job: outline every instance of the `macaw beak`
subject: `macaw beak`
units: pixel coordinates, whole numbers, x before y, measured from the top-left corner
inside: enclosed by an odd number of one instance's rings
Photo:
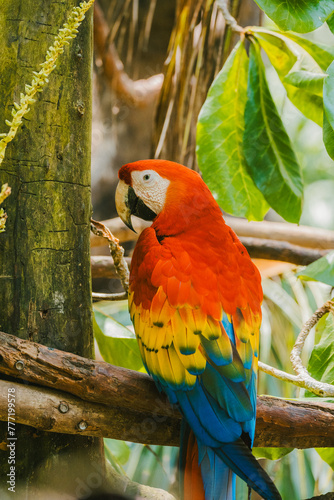
[[[132,225],[131,217],[134,208],[136,204],[136,196],[134,190],[129,186],[122,180],[120,180],[117,186],[115,197],[116,206],[117,212],[119,216],[126,226],[133,231],[136,232]]]
[[[153,221],[157,214],[144,204],[144,203],[136,194],[133,188],[127,184],[122,180],[120,180],[117,187],[115,196],[116,208],[119,216],[126,226],[133,231],[136,232],[132,225],[131,216],[132,214],[144,220]]]

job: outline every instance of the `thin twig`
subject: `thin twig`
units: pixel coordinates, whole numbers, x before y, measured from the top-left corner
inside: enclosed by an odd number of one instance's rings
[[[311,330],[326,313],[334,312],[334,305],[332,301],[328,301],[314,313],[308,321],[304,325],[298,336],[294,346],[291,352],[290,359],[294,370],[300,378],[301,376],[305,383],[305,388],[320,396],[334,396],[334,385],[316,381],[313,377],[311,377],[307,370],[302,364],[301,355],[302,350],[307,337]]]
[[[128,265],[124,257],[124,250],[119,244],[119,240],[113,236],[107,227],[103,224],[92,219],[91,220],[91,229],[94,234],[103,238],[107,239],[112,257],[113,257],[115,268],[120,278],[123,287],[126,293],[128,292],[129,284],[129,270]]]
[[[230,13],[228,7],[228,0],[217,0],[217,3],[223,14],[226,24],[230,27],[232,31],[239,33],[244,33],[244,28],[238,25],[237,21],[236,20]]]
[[[332,301],[328,301],[314,313],[308,321],[304,325],[298,336],[294,346],[291,352],[290,358],[293,368],[297,375],[289,374],[261,362],[259,362],[259,369],[264,372],[277,378],[283,381],[290,382],[297,386],[305,389],[321,397],[334,397],[334,385],[318,381],[311,377],[307,370],[302,364],[301,355],[302,350],[307,337],[311,330],[326,313],[334,311],[334,305]]]
[[[100,293],[92,292],[92,298],[96,300],[105,300],[114,301],[127,300],[128,296],[127,292],[119,293]]]

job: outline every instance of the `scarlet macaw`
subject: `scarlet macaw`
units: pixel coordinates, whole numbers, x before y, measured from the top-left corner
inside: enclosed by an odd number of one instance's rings
[[[179,164],[162,160],[144,160],[124,165],[119,171],[119,182],[116,193],[117,212],[125,224],[132,229],[131,214],[154,223],[141,233],[133,254],[130,273],[129,308],[144,365],[159,389],[165,392],[172,404],[177,404],[183,416],[180,457],[182,492],[184,500],[231,500],[235,498],[235,473],[266,500],[277,500],[281,498],[274,484],[251,453],[255,430],[257,365],[262,292],[259,272],[252,262],[246,250],[232,230],[226,225],[219,207],[206,185],[197,173]]]

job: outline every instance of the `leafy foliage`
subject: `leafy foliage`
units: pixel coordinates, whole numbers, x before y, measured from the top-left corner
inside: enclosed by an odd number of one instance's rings
[[[263,197],[255,185],[248,171],[243,148],[244,120],[245,105],[247,98],[247,83],[248,59],[244,45],[240,42],[232,52],[223,68],[214,81],[209,91],[207,98],[199,116],[197,131],[197,154],[202,173],[208,186],[216,196],[217,200],[223,209],[230,213],[237,213],[250,219],[262,219],[269,208]],[[217,174],[221,182],[217,184]]]
[[[293,450],[293,448],[289,448],[267,447],[266,448],[260,447],[254,447],[252,451],[254,455],[258,458],[264,458],[272,460],[276,460],[279,459],[288,454]]]
[[[328,77],[324,83],[324,142],[328,153],[331,158],[334,158],[334,62],[332,62],[327,70]]]
[[[333,102],[334,84],[333,47],[304,38],[298,34],[256,27],[246,29],[245,38],[241,40],[214,81],[199,116],[197,130],[197,153],[198,163],[204,179],[209,185],[223,209],[231,214],[252,219],[262,219],[269,205],[287,221],[298,222],[301,214],[303,194],[303,184],[300,168],[290,140],[266,81],[266,72],[260,49],[264,50],[280,79],[289,99],[305,116],[324,128],[324,141],[328,152],[334,159],[334,117]],[[300,22],[299,28],[308,24],[308,12],[315,12],[310,6],[297,2],[298,9],[294,10],[291,2],[280,2],[279,10],[287,11]],[[330,2],[321,6],[319,1],[317,15],[326,18],[331,14]],[[244,47],[246,38],[250,42],[249,61]],[[275,2],[258,2],[272,6]],[[257,196],[258,203],[253,203]]]
[[[104,360],[111,364],[139,371],[143,371],[144,369],[135,334],[115,319],[117,316],[125,318],[128,316],[127,311],[127,302],[123,302],[123,309],[117,310],[115,304],[104,301],[99,303],[94,304],[94,311],[95,315],[94,326],[94,333],[99,349]]]
[[[245,117],[244,150],[248,165],[255,183],[272,207],[287,220],[294,222],[299,220],[301,213],[302,183],[300,169],[289,139],[271,96],[266,80],[259,48],[257,44],[252,44],[250,50],[250,64],[248,86],[248,100],[246,104]]]
[[[322,318],[317,325],[316,332],[315,345],[310,358],[308,366],[308,370],[312,377],[320,381],[325,382],[330,384],[334,384],[334,344],[333,340],[334,336],[334,315],[330,313]]]
[[[332,13],[334,10],[334,0],[255,0],[261,9],[283,30],[289,30],[304,33],[312,31],[321,26]]]
[[[328,285],[334,286],[334,251],[328,252],[328,254],[307,266],[307,267],[297,273],[297,275],[305,280],[310,280],[319,281]]]

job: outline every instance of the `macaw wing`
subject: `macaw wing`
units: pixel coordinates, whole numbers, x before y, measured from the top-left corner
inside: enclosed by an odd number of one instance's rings
[[[156,244],[156,237],[147,228],[145,238],[145,246],[141,246],[139,240],[133,257],[132,278],[129,303],[131,315],[144,363],[157,384],[167,393],[172,403],[178,403],[197,436],[211,446],[218,446],[223,442],[230,442],[240,437],[243,431],[248,433],[252,441],[255,415],[255,378],[259,317],[258,309],[252,312],[249,302],[242,289],[246,285],[242,277],[235,270],[231,277],[230,264],[211,266],[196,252],[197,262],[191,258],[191,253],[174,239],[172,249],[165,245]],[[249,266],[247,257],[246,270],[251,277],[254,265]]]

